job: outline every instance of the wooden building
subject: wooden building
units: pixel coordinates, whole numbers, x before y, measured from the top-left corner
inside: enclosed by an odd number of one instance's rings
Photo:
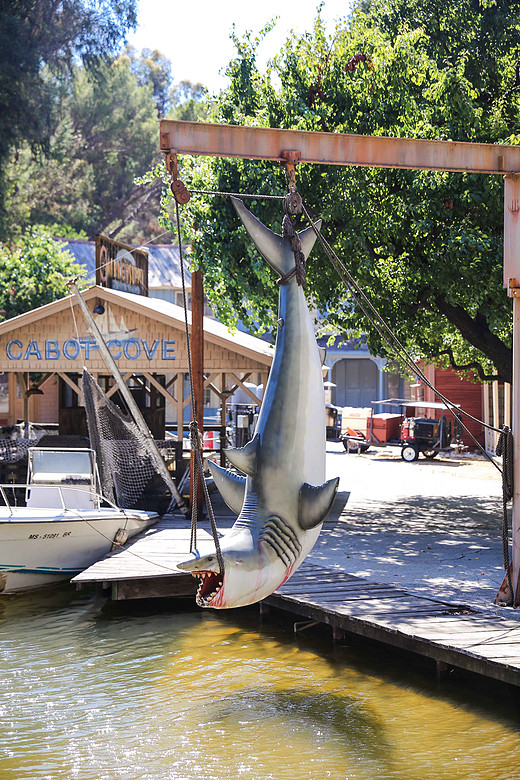
[[[470,414],[478,420],[487,421],[485,414],[484,401],[487,386],[477,380],[473,381],[462,374],[450,368],[443,369],[430,365],[422,365],[423,370],[429,380],[438,390],[452,402],[461,405],[462,409]],[[412,386],[412,398],[428,401],[438,401],[436,394],[425,385],[419,383]],[[463,417],[464,423],[480,445],[485,446],[485,437],[483,425],[469,418]],[[471,450],[476,449],[475,443],[467,433],[461,431],[466,446]]]
[[[4,425],[27,419],[37,423],[58,423],[60,434],[87,434],[82,398],[81,377],[83,365],[96,377],[108,395],[117,397],[117,388],[104,363],[95,340],[90,333],[76,298],[70,296],[0,323],[0,373],[8,382],[8,393],[4,392],[0,423]],[[164,438],[165,420],[173,421],[178,438],[182,439],[184,422],[191,417],[189,386],[187,381],[188,361],[183,309],[170,302],[93,285],[82,294],[104,337],[111,353],[143,412],[149,426],[156,438]],[[260,339],[241,332],[232,333],[220,322],[204,317],[204,367],[205,387],[219,398],[225,416],[226,399],[239,387],[254,403],[260,403],[246,383],[265,384],[274,352],[272,347]]]

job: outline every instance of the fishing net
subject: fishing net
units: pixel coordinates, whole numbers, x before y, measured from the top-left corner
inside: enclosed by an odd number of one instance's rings
[[[103,495],[121,508],[151,508],[151,498],[162,494],[170,500],[171,494],[151,458],[149,450],[150,444],[131,417],[125,413],[105,395],[102,389],[88,371],[84,368],[82,385],[90,443],[96,453]],[[163,457],[175,458],[175,451],[167,441],[155,441]]]
[[[37,446],[46,431],[30,429],[31,436],[28,438],[23,437],[13,438],[4,438],[0,436],[0,462],[8,462],[13,463],[27,458],[28,448]]]

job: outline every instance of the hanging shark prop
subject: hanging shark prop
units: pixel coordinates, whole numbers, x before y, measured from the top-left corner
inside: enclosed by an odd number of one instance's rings
[[[253,216],[240,200],[233,198],[234,205],[247,231],[265,260],[280,276],[279,315],[275,354],[253,439],[243,448],[225,450],[227,458],[244,476],[209,463],[217,487],[228,506],[239,515],[236,522],[220,543],[225,570],[220,573],[216,554],[197,555],[177,565],[201,579],[196,599],[199,606],[221,609],[245,606],[265,598],[282,585],[301,564],[314,545],[335,497],[339,478],[325,481],[326,428],[322,362],[303,288],[290,273],[296,264],[289,241],[274,233]],[[303,254],[306,259],[315,242],[315,232],[311,227],[298,234]]]

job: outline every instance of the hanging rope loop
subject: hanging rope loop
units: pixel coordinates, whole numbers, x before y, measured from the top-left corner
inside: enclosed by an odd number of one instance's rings
[[[282,224],[282,237],[289,242],[295,259],[295,267],[289,272],[278,279],[278,285],[286,284],[295,276],[298,285],[304,287],[306,282],[306,264],[305,257],[302,251],[301,241],[295,229],[295,216],[301,212],[303,205],[301,197],[296,191],[292,185],[289,192],[285,197],[283,203],[284,213]]]
[[[495,450],[496,455],[502,457],[503,469],[502,478],[504,500],[509,501],[513,496],[514,489],[513,476],[513,436],[510,427],[503,425]]]
[[[201,452],[202,444],[196,420],[192,419],[189,427],[191,448],[194,455],[192,502],[192,511],[191,530],[190,553],[196,548],[197,508],[197,494],[198,478],[200,473],[205,502],[210,522],[220,574],[224,576],[224,563],[219,541],[219,536],[211,500],[204,476],[203,461]],[[191,351],[191,343],[188,320],[188,309],[182,245],[179,200],[175,200],[177,237],[179,250],[182,286],[185,332],[187,348],[191,406],[193,415],[195,417],[195,400]]]
[[[513,436],[510,428],[504,425],[500,434],[495,451],[497,455],[502,457],[502,503],[503,507],[502,520],[502,539],[504,568],[506,573],[507,584],[508,584],[511,604],[513,601],[513,591],[510,567],[509,544],[509,533],[507,507],[508,502],[513,498],[514,489],[513,466]]]

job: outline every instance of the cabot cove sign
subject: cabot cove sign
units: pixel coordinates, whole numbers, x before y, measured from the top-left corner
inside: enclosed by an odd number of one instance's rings
[[[11,361],[48,361],[64,359],[72,361],[79,359],[84,360],[94,359],[99,351],[99,347],[95,340],[88,338],[70,338],[63,341],[48,339],[42,340],[32,339],[25,342],[19,339],[12,339],[6,343],[6,358]],[[114,359],[141,360],[151,360],[155,359],[170,360],[175,360],[175,340],[155,339],[150,343],[145,339],[133,337],[125,339],[114,338],[107,341],[107,346]]]

